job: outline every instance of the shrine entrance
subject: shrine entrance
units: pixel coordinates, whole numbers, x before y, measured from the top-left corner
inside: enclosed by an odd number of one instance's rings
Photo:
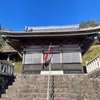
[[[82,58],[82,57],[92,44],[94,41],[94,37],[97,36],[100,31],[100,27],[96,27],[84,29],[80,29],[78,25],[73,25],[71,26],[55,26],[37,27],[28,27],[23,31],[4,31],[0,32],[3,34],[2,36],[6,41],[7,42],[23,56],[22,61],[23,68],[22,71],[23,74],[40,74],[42,70],[43,71],[48,71],[49,67],[43,63],[43,60],[44,56],[48,50],[50,44],[52,44],[52,46],[50,49],[50,53],[47,59],[49,61],[51,57],[51,70],[54,71],[63,71],[63,73],[83,73]]]

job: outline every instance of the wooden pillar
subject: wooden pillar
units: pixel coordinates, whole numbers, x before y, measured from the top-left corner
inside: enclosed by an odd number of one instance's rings
[[[41,62],[43,65],[43,53],[41,53]]]
[[[22,65],[23,64],[25,64],[25,54],[23,53]]]
[[[8,54],[7,61],[11,60],[10,59],[10,54]]]
[[[87,74],[89,72],[90,68],[90,64],[86,64]]]

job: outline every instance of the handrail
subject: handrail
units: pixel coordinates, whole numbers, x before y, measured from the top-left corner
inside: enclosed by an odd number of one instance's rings
[[[52,89],[51,96],[51,100],[54,100],[54,76],[52,74]]]
[[[0,74],[5,75],[13,75],[14,73],[14,66],[7,63],[5,63],[1,61],[0,62]]]
[[[100,68],[100,55],[96,56],[96,57],[86,64],[87,73],[89,73],[99,68]]]
[[[50,98],[50,85],[49,87],[50,83],[51,69],[51,62],[50,60],[49,68],[48,81],[47,94],[47,100],[51,99]]]

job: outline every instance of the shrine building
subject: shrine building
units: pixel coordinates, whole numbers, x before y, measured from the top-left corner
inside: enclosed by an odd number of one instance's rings
[[[51,57],[51,70],[54,71],[63,71],[64,74],[69,73],[83,73],[82,58],[82,57],[92,44],[94,42],[94,38],[97,36],[100,31],[100,26],[83,29],[81,29],[80,30],[79,25],[72,25],[70,26],[59,26],[33,27],[25,27],[25,30],[21,31],[7,31],[1,30],[2,37],[5,39],[8,44],[9,44],[16,50],[22,54],[23,58],[22,65],[23,63],[22,73],[27,74],[39,74],[43,71],[48,71],[49,67],[44,65],[43,60],[44,56],[47,52],[50,45],[50,53],[48,56],[47,60],[49,60]]]

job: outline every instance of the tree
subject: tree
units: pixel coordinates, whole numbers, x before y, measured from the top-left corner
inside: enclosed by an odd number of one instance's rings
[[[89,26],[86,27],[92,27],[99,26],[100,25],[96,20],[92,19],[91,19],[87,21],[87,25]]]
[[[79,25],[80,28],[85,28],[86,24],[84,21],[81,21]]]
[[[91,19],[86,22],[82,21],[81,21],[79,25],[80,28],[86,28],[98,26],[100,25],[100,23],[98,23],[95,19]]]
[[[95,19],[91,19],[87,21],[88,22],[81,21],[79,25],[80,28],[84,28],[95,27],[100,25],[99,21],[98,23]],[[99,43],[100,45],[100,33],[95,40],[94,43],[94,44],[98,44]]]

